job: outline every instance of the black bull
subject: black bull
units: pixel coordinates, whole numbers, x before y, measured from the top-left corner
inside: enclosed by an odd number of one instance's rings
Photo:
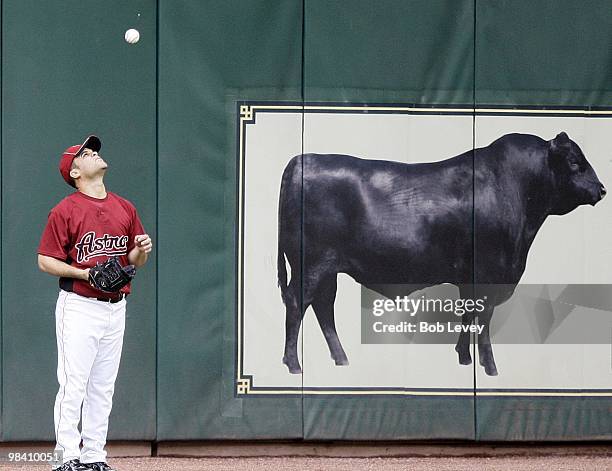
[[[595,205],[607,192],[578,145],[563,132],[548,142],[534,135],[508,134],[487,146],[435,163],[406,164],[392,161],[365,160],[345,155],[304,154],[294,157],[285,168],[280,188],[278,247],[278,280],[286,310],[286,335],[283,361],[291,373],[301,373],[297,352],[297,340],[305,309],[312,306],[336,365],[347,365],[348,360],[336,332],[334,310],[338,273],[346,273],[359,283],[374,290],[381,284],[411,284],[423,287],[451,283],[458,286],[463,299],[474,299],[474,287],[490,286],[490,292],[479,291],[478,296],[487,296],[486,310],[477,314],[479,324],[485,328],[478,337],[479,360],[487,375],[496,375],[497,371],[489,338],[489,324],[495,307],[510,298],[525,269],[528,252],[538,230],[549,215],[563,215],[584,204]],[[469,333],[462,332],[455,347],[461,364],[471,364]],[[469,326],[475,315],[463,314],[462,323]],[[285,256],[291,268],[291,278],[288,285]]]

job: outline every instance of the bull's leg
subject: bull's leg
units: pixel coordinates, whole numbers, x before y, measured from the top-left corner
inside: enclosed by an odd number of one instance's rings
[[[496,376],[498,373],[493,355],[491,343],[490,344],[489,329],[490,321],[493,313],[494,307],[487,307],[487,309],[478,315],[478,322],[480,326],[484,326],[482,332],[478,336],[479,363],[483,366],[487,375],[492,376]]]
[[[349,363],[336,331],[334,315],[334,305],[337,288],[337,275],[327,277],[321,281],[312,303],[313,309],[327,343],[332,358],[336,365],[348,365]]]
[[[291,280],[287,289],[286,302],[285,344],[284,355],[282,361],[288,368],[290,373],[299,375],[302,371],[297,354],[297,344],[298,336],[305,310],[300,304],[300,299],[299,292],[300,286],[295,277]]]
[[[458,354],[458,360],[461,365],[468,365],[472,363],[472,359],[470,351],[470,333],[465,331],[461,331],[456,345],[455,349]],[[467,313],[462,316],[462,326],[469,326],[472,322],[473,316]]]

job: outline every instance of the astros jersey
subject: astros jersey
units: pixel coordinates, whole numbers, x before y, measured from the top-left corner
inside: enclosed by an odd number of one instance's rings
[[[135,207],[128,201],[111,192],[103,199],[94,198],[77,191],[65,198],[51,210],[38,249],[39,254],[53,257],[81,269],[93,267],[97,262],[104,262],[111,256],[117,256],[122,266],[129,264],[127,255],[135,246],[134,237],[145,233]],[[66,291],[71,291],[85,297],[98,297],[106,295],[91,286],[87,281],[70,278],[60,278],[60,287]],[[121,291],[127,293],[131,292],[129,283]]]

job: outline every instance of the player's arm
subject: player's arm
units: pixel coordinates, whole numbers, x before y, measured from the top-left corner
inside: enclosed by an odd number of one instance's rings
[[[128,254],[128,259],[129,263],[137,267],[139,267],[145,264],[152,249],[152,241],[148,234],[142,234],[135,236],[135,246]]]
[[[52,275],[61,277],[88,280],[89,269],[79,269],[53,257],[38,254],[38,265],[41,271]]]

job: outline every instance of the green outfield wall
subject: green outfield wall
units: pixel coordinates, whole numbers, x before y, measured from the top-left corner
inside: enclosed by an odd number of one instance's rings
[[[336,303],[336,322],[345,347],[355,337],[347,368],[333,365],[313,313],[307,310],[298,348],[304,373],[291,375],[282,363],[285,315],[276,283],[276,218],[277,211],[280,176],[268,169],[280,158],[332,148],[351,154],[353,142],[378,146],[383,157],[419,163],[422,150],[409,146],[426,132],[438,132],[432,144],[461,138],[471,150],[500,118],[525,117],[517,128],[566,131],[582,146],[601,179],[612,169],[612,145],[602,138],[612,127],[612,17],[608,0],[535,0],[527,2],[500,0],[201,0],[63,1],[1,0],[1,302],[0,440],[5,441],[53,440],[53,403],[57,389],[54,309],[58,282],[37,269],[36,250],[49,210],[70,191],[56,170],[61,151],[92,133],[100,136],[109,168],[106,187],[132,201],[154,242],[154,252],[134,282],[128,304],[125,342],[109,429],[110,440],[282,439],[343,440],[449,439],[495,441],[612,440],[612,390],[611,343],[594,346],[559,348],[556,361],[538,363],[538,355],[498,357],[499,378],[485,377],[479,364],[459,367],[453,345],[448,346],[448,372],[427,367],[429,353],[397,356],[385,346],[359,344],[359,311],[352,317],[341,314],[358,300],[359,286],[344,276]],[[612,287],[612,238],[611,202],[606,199],[593,208],[578,208],[574,251],[561,239],[534,252],[544,253],[557,242],[559,249],[544,273],[573,272],[552,282],[535,272],[529,282],[583,284]],[[140,30],[141,41],[129,46],[122,37],[128,27]],[[450,120],[448,125],[421,121],[421,115]],[[394,129],[408,130],[396,146]],[[597,311],[605,323],[606,304]],[[474,264],[479,254],[464,254]],[[462,384],[449,384],[456,373]],[[376,357],[397,359],[376,363]]]

